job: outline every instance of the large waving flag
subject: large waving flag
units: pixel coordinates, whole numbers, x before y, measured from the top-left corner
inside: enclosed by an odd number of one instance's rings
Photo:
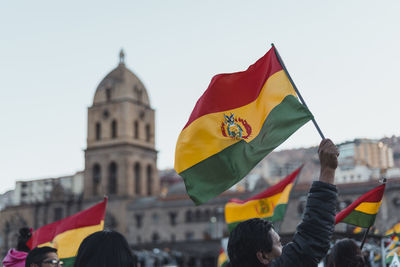
[[[201,204],[218,195],[229,188],[240,180],[261,160],[269,153],[283,142],[298,129],[312,118],[310,111],[298,101],[298,97],[284,69],[277,58],[275,49],[273,46],[265,55],[243,72],[216,75],[211,81],[210,85],[197,102],[184,128],[180,134],[176,145],[175,160],[175,170],[183,177],[188,194],[196,204]]]
[[[74,262],[75,257],[81,242],[89,235],[95,232],[103,230],[104,226],[104,220],[107,201],[107,197],[102,202],[85,210],[63,219],[39,228],[33,234],[27,244],[30,248],[46,246],[56,247],[58,256],[64,263],[63,267],[72,267]]]
[[[289,198],[290,193],[293,187],[295,180],[299,173],[302,167],[300,167],[277,184],[258,194],[246,200],[232,199],[225,205],[225,219],[228,226],[228,230],[231,231],[241,222],[253,218],[264,218],[273,222],[283,220]]]
[[[335,224],[342,222],[365,228],[367,228],[373,225],[381,203],[385,188],[385,184],[383,184],[366,193],[353,202],[353,203],[343,210],[337,214],[335,220]]]

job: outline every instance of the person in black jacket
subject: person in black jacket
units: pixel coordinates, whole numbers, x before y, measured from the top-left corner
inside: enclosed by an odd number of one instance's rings
[[[325,138],[320,145],[318,151],[321,167],[319,181],[313,182],[308,197],[304,215],[302,221],[298,226],[292,242],[283,247],[280,242],[280,238],[273,228],[269,221],[257,218],[242,222],[230,233],[228,245],[228,251],[231,267],[250,267],[265,266],[274,267],[305,266],[309,267],[316,266],[326,254],[329,249],[331,238],[334,230],[335,214],[335,209],[337,198],[337,190],[335,184],[333,186],[335,173],[338,163],[338,150],[331,140]]]

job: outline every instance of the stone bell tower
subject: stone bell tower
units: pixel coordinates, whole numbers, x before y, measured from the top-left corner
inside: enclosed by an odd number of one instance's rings
[[[87,145],[85,153],[84,199],[91,199],[100,197],[104,195],[131,198],[143,196],[157,195],[159,191],[159,178],[157,170],[157,152],[155,148],[155,110],[151,108],[148,94],[146,88],[136,75],[125,66],[125,53],[121,50],[117,67],[113,70],[101,81],[96,90],[92,106],[88,108],[88,122]]]

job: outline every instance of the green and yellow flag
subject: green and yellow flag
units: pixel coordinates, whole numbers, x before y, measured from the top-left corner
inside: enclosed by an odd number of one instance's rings
[[[230,233],[240,222],[253,218],[264,218],[273,222],[283,220],[289,198],[290,193],[294,185],[295,180],[299,173],[302,167],[300,167],[277,184],[258,194],[246,200],[232,199],[225,205],[225,219]]]
[[[63,267],[72,267],[79,247],[84,238],[95,232],[103,230],[104,226],[104,220],[107,201],[106,197],[104,201],[90,208],[63,219],[39,228],[33,234],[31,238],[26,244],[31,248],[46,246],[48,246],[56,248],[58,256],[64,263]]]
[[[373,225],[381,203],[385,188],[385,184],[383,184],[366,193],[353,202],[353,203],[343,210],[337,214],[335,220],[335,224],[342,222],[365,228],[367,228]]]
[[[312,118],[310,111],[298,101],[298,97],[283,67],[279,62],[274,46],[265,55],[243,72],[216,75],[211,81],[210,85],[197,102],[191,114],[187,123],[180,134],[176,145],[175,160],[175,170],[183,177],[188,194],[196,204],[201,204],[218,195],[232,186],[239,181],[261,160],[269,153],[283,142],[298,129]]]
[[[227,254],[225,253],[224,249],[221,248],[220,251],[218,258],[218,261],[217,266],[220,267],[225,267],[227,266],[229,261],[228,258]]]

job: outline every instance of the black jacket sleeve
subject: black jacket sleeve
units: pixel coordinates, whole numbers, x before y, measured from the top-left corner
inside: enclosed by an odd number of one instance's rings
[[[326,254],[329,249],[332,235],[334,231],[335,215],[335,210],[337,198],[337,190],[335,185],[330,184],[318,181],[313,182],[309,193],[305,210],[302,222],[298,226],[293,241],[288,244],[283,248],[281,256],[268,265],[270,267],[308,266],[307,267],[317,266],[320,261]]]

